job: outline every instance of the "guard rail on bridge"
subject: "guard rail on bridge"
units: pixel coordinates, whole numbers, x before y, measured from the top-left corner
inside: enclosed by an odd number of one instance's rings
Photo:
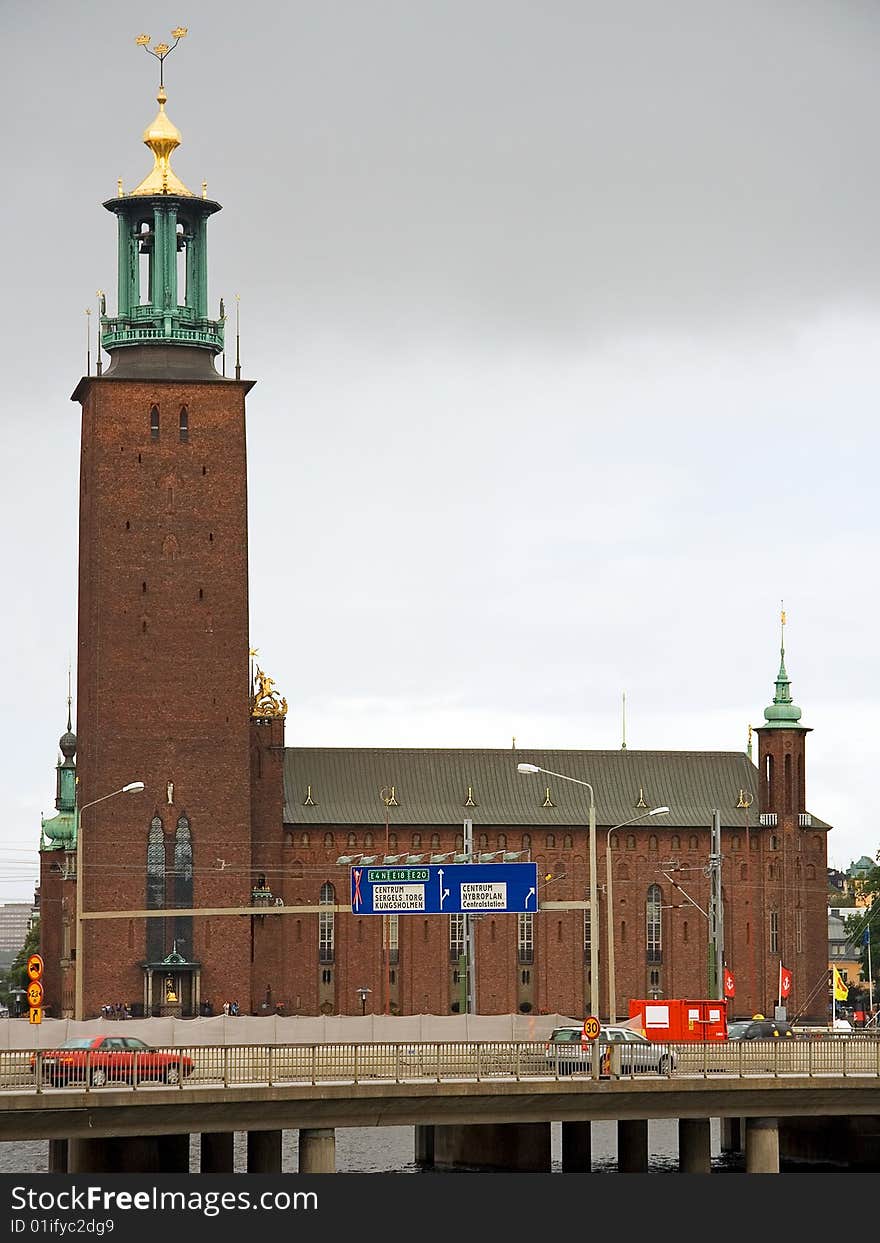
[[[591,1087],[590,1051],[548,1048],[546,1041],[459,1042],[174,1046],[119,1057],[86,1049],[71,1061],[61,1062],[58,1050],[0,1050],[0,1091],[58,1093],[69,1087],[96,1093],[109,1086],[149,1091],[152,1086],[195,1087],[314,1085],[327,1083],[430,1082],[576,1079]],[[633,1066],[618,1058],[601,1060],[601,1078],[652,1080],[711,1078],[880,1076],[880,1039],[840,1039],[744,1041],[721,1043],[652,1044],[656,1064]]]

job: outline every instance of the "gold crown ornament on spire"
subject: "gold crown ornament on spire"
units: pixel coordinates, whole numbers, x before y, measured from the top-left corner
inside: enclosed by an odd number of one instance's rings
[[[171,156],[182,140],[180,132],[165,113],[166,94],[164,86],[164,60],[187,34],[187,27],[179,26],[171,32],[173,44],[157,43],[152,48],[148,46],[151,36],[144,34],[137,36],[135,42],[160,62],[160,82],[157,97],[159,112],[144,132],[143,141],[154,154],[154,167],[145,179],[130,193],[134,196],[172,194],[194,197],[192,193],[176,175],[170,167]]]

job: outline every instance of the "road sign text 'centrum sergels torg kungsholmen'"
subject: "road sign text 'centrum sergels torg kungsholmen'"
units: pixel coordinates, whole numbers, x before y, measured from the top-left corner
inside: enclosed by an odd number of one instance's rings
[[[537,908],[537,863],[499,863],[495,864],[461,864],[414,866],[363,866],[351,868],[351,907],[354,914],[419,913],[433,914],[505,912],[534,912]]]

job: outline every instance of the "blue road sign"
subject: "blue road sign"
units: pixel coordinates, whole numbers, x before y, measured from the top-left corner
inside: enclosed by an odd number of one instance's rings
[[[356,866],[351,868],[351,908],[355,914],[423,913],[427,914],[509,912],[533,912],[537,910],[537,863],[449,864]]]

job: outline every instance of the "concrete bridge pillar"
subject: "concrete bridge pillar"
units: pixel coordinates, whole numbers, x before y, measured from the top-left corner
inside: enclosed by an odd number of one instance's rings
[[[222,1132],[220,1133],[202,1133],[200,1137],[200,1171],[204,1174],[234,1173],[234,1132]]]
[[[710,1122],[709,1118],[681,1118],[678,1125],[679,1141],[679,1170],[683,1173],[707,1174],[711,1172],[711,1145]]]
[[[298,1172],[302,1174],[335,1173],[335,1132],[334,1128],[320,1129],[309,1128],[299,1130],[299,1149]]]
[[[562,1172],[591,1172],[591,1123],[587,1121],[562,1121]]]
[[[617,1125],[618,1137],[618,1173],[646,1173],[648,1169],[648,1119],[635,1119],[633,1120],[619,1120]]]
[[[278,1130],[256,1130],[247,1132],[247,1173],[271,1174],[282,1173],[282,1132]]]
[[[414,1160],[419,1166],[430,1167],[434,1165],[434,1127],[430,1125],[415,1125],[414,1130]]]
[[[551,1165],[551,1144],[550,1123],[539,1122],[445,1126],[435,1126],[435,1168],[444,1169],[467,1168],[481,1170],[497,1170],[509,1172],[549,1172]]]
[[[68,1173],[68,1139],[50,1139],[48,1151],[48,1173]]]
[[[747,1118],[745,1129],[746,1173],[779,1173],[779,1139],[778,1120],[774,1118]]]

